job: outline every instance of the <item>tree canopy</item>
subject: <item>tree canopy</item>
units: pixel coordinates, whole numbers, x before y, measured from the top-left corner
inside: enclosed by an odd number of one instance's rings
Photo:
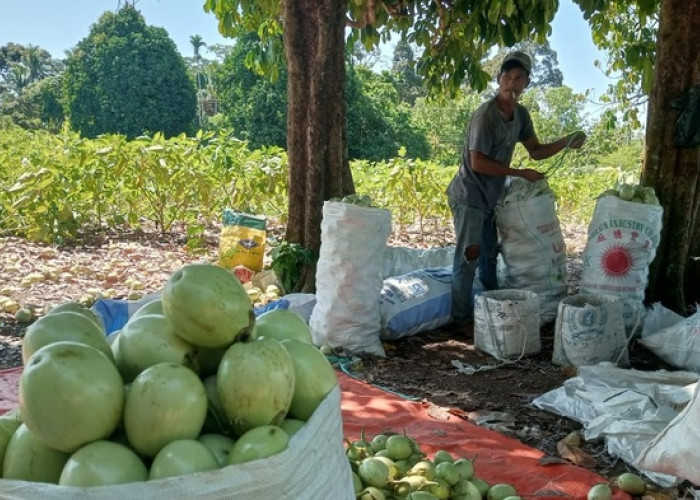
[[[144,133],[162,131],[167,137],[191,130],[196,113],[196,92],[183,60],[164,28],[147,26],[143,17],[134,7],[127,4],[116,12],[106,12],[92,28],[89,35],[79,43],[67,60],[67,67],[64,77],[67,116],[72,127],[89,138],[106,133],[119,133],[129,137],[135,137]]]

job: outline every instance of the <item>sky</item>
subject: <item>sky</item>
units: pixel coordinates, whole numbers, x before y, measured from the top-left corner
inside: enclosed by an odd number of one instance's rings
[[[117,9],[120,4],[119,0],[0,0],[0,46],[12,42],[24,45],[33,44],[47,50],[56,58],[63,58],[65,50],[70,49],[89,34],[91,25],[95,23],[103,12]],[[561,0],[559,9],[554,19],[550,44],[558,55],[559,68],[564,75],[564,84],[581,93],[589,88],[596,98],[603,94],[609,82],[601,70],[594,66],[594,59],[605,61],[605,56],[593,45],[590,29],[577,6],[570,0]],[[192,56],[191,35],[200,35],[206,44],[231,44],[230,40],[218,34],[216,17],[212,14],[205,13],[202,7],[204,0],[137,0],[136,7],[141,11],[148,25],[161,26],[165,28],[183,56]],[[206,50],[201,53],[206,57]]]

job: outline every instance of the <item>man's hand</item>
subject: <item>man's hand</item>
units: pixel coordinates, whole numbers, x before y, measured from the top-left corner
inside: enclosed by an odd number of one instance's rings
[[[544,174],[533,169],[525,169],[519,170],[521,177],[530,182],[538,181],[545,178]]]
[[[586,134],[582,131],[578,131],[569,135],[568,142],[569,146],[573,149],[580,149],[585,142],[587,138]]]

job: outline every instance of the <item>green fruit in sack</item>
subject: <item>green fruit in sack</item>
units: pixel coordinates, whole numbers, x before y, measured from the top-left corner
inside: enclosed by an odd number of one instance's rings
[[[294,395],[295,381],[295,371],[294,364],[288,352],[276,339],[261,339],[248,342],[236,342],[227,351],[222,359],[217,373],[216,384],[222,406],[235,432],[239,435],[255,427],[263,425],[279,425],[287,415]]]
[[[314,345],[297,340],[290,339],[279,342],[289,354],[294,366],[295,378],[295,385],[292,400],[288,412],[290,417],[305,421],[309,419],[316,409],[338,383],[333,367],[325,356]]]
[[[163,314],[162,302],[160,298],[157,298],[143,305],[138,309],[134,313],[129,319],[130,321],[139,316],[149,314]]]
[[[116,364],[124,380],[129,383],[140,373],[147,368],[156,364],[168,362],[183,365],[193,369],[196,353],[196,349],[194,345],[184,340],[176,334],[171,322],[163,314],[143,314],[136,317],[132,317],[123,327],[118,337],[118,344],[114,351]]]
[[[149,480],[180,476],[197,472],[203,472],[219,468],[219,463],[210,450],[202,443],[198,441],[190,439],[184,439],[171,442],[161,449],[153,460],[149,473]]]
[[[167,444],[179,439],[195,439],[201,432],[207,413],[207,398],[204,385],[193,371],[179,364],[167,363],[160,363],[146,369],[135,378],[126,395],[123,421],[128,441],[137,452],[148,457],[154,457]]]
[[[626,201],[631,201],[635,195],[636,190],[634,186],[629,184],[624,184],[624,183],[619,186],[619,198]]]
[[[145,481],[148,477],[148,470],[140,458],[130,449],[125,445],[110,441],[101,440],[90,443],[84,446],[71,455],[64,467],[59,478],[59,485],[84,487],[93,486],[103,486]]]
[[[113,359],[113,353],[101,327],[84,315],[76,312],[64,311],[44,316],[28,327],[22,343],[22,363],[27,364],[31,355],[42,347],[60,341],[69,341],[76,342],[90,346],[104,353],[109,359]]]
[[[279,308],[265,312],[256,318],[252,333],[252,338],[258,338],[262,337],[280,340],[292,339],[301,341],[308,344],[312,344],[311,330],[302,317],[293,311]]]
[[[279,426],[287,433],[290,438],[300,430],[307,422],[300,420],[292,418],[285,418]]]
[[[71,452],[90,442],[106,438],[112,434],[121,420],[124,401],[124,385],[114,363],[101,352],[89,346],[74,342],[55,342],[40,349],[33,354],[20,377],[19,388],[19,404],[22,418],[27,427],[47,445],[57,450]]]
[[[101,316],[90,308],[88,308],[77,302],[67,302],[58,305],[50,309],[46,314],[47,315],[56,314],[62,312],[74,312],[82,315],[94,322],[101,330],[104,334],[104,325]]]
[[[201,443],[211,452],[216,459],[221,468],[227,464],[230,451],[235,441],[230,437],[220,434],[202,434],[196,439]]]
[[[213,348],[223,347],[248,335],[254,323],[252,305],[245,290],[238,279],[229,272],[221,267],[209,264],[188,264],[171,275],[163,290],[161,300],[164,314],[173,325],[178,335],[194,345]]]
[[[3,464],[2,479],[15,479],[35,482],[58,483],[61,473],[71,454],[49,447],[36,435],[29,430],[26,425],[22,424],[17,429],[8,443]]]
[[[8,444],[13,435],[22,423],[20,419],[18,411],[12,411],[0,416],[0,474],[2,470],[3,461]]]
[[[259,459],[263,459],[282,452],[287,448],[289,441],[287,434],[280,428],[273,425],[263,425],[252,429],[243,434],[234,444],[229,453],[228,464],[234,464],[243,463]]]

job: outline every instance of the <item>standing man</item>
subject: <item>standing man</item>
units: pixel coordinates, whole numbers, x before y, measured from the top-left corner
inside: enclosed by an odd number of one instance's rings
[[[513,51],[504,58],[497,76],[498,90],[497,94],[479,107],[470,119],[463,148],[460,167],[446,190],[453,217],[456,236],[456,245],[453,269],[452,300],[452,312],[454,321],[467,335],[473,331],[473,282],[478,265],[480,281],[486,290],[497,289],[496,269],[497,235],[494,217],[494,208],[504,188],[506,176],[519,176],[531,182],[545,178],[543,174],[533,169],[514,169],[510,166],[516,142],[521,142],[533,160],[548,159],[568,146],[579,149],[587,138],[583,132],[576,132],[549,143],[541,144],[536,134],[528,110],[517,102],[529,83],[532,63],[528,55],[519,51]]]

